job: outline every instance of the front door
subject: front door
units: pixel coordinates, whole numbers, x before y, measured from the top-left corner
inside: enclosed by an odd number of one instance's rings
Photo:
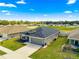
[[[29,37],[28,38],[27,36],[26,41],[29,42]]]
[[[27,42],[29,42],[29,37],[23,36],[22,39],[22,41]]]
[[[77,45],[79,45],[77,39],[75,42],[75,45],[79,46]]]

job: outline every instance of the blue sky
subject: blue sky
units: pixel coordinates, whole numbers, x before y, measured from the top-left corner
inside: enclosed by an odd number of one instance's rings
[[[72,21],[76,20],[79,20],[79,16],[78,18],[79,14],[79,0],[0,0],[0,19],[11,20],[21,20],[36,21],[58,21],[62,20],[60,21],[71,20],[69,21],[74,20]]]

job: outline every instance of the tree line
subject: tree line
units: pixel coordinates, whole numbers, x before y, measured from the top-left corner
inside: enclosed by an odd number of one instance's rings
[[[4,20],[0,20],[0,25],[10,25],[21,24],[30,24],[30,22],[28,21],[12,21]]]
[[[79,21],[59,21],[53,22],[50,21],[46,22],[43,23],[47,24],[67,24],[72,25],[76,24],[79,25]]]
[[[41,21],[37,22],[25,21],[19,20],[21,21],[13,21],[15,20],[11,21],[5,20],[0,20],[0,25],[12,25],[19,24],[17,25],[24,24],[67,24],[71,25],[75,24],[79,24],[79,21]]]

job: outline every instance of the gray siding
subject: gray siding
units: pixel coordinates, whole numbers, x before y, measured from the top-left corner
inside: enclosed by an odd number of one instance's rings
[[[44,40],[44,43],[49,44],[51,43],[49,42],[51,42],[58,37],[58,33],[51,35]]]
[[[59,36],[68,36],[69,34],[69,32],[60,31]]]
[[[43,40],[45,39],[35,38],[31,38],[31,43],[38,44],[39,45],[43,45]]]

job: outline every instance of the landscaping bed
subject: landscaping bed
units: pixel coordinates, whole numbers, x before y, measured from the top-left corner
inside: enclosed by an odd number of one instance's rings
[[[12,38],[12,39],[5,40],[1,42],[0,41],[0,45],[5,47],[14,51],[26,45],[18,41],[20,39],[16,38]]]
[[[0,56],[6,54],[6,53],[0,50]]]

